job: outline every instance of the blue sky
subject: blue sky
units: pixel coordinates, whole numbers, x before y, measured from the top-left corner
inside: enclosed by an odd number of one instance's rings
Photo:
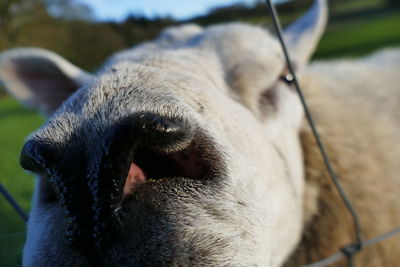
[[[159,15],[165,16],[166,15],[170,15],[178,19],[185,19],[195,15],[200,15],[206,13],[211,8],[217,6],[222,6],[238,2],[238,0],[191,0],[193,1],[187,0],[81,0],[79,1],[89,5],[94,11],[97,18],[101,20],[123,20],[129,13],[138,14],[144,14],[145,16],[152,17]],[[252,4],[257,0],[243,0],[241,2]],[[280,0],[275,0],[276,2]]]

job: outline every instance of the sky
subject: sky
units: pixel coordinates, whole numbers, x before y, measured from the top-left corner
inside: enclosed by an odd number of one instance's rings
[[[102,20],[114,20],[121,21],[129,14],[141,14],[148,17],[163,16],[169,15],[177,19],[186,19],[193,16],[205,14],[212,7],[228,5],[239,1],[237,0],[161,0],[79,0],[82,2],[90,6],[95,13],[97,19]],[[242,0],[242,2],[250,4],[255,2],[257,0]],[[272,0],[278,2],[283,0]]]

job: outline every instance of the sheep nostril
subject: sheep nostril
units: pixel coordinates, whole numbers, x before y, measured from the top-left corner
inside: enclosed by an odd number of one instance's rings
[[[89,179],[89,187],[97,190],[91,190],[94,195],[93,199],[102,199],[107,204],[101,206],[113,206],[120,201],[124,194],[131,190],[136,183],[145,181],[146,169],[143,173],[143,166],[137,165],[134,161],[137,157],[138,148],[143,148],[164,153],[179,150],[190,142],[192,138],[192,131],[188,124],[183,120],[176,118],[171,118],[150,113],[139,113],[124,119],[105,134],[99,145],[91,157],[90,169],[96,171],[90,172]]]
[[[37,173],[41,173],[45,172],[48,167],[52,165],[55,160],[55,155],[52,150],[46,145],[38,141],[31,140],[25,143],[20,154],[20,165],[26,170],[31,171]]]
[[[56,161],[56,155],[55,150],[48,145],[36,140],[30,140],[25,143],[20,154],[20,164],[25,170],[33,172],[40,175],[39,182],[39,198],[42,203],[53,203],[57,201],[57,195],[54,187],[50,181],[51,173],[51,169]]]

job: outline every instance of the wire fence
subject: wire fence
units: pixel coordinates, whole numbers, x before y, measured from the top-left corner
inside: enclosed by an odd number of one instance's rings
[[[13,197],[0,182],[0,192],[3,196],[10,204],[15,211],[22,219],[25,223],[28,221],[28,216],[18,203]]]
[[[5,185],[0,182],[0,204],[1,209],[0,222],[0,266],[21,266],[21,254],[26,238],[26,223],[28,218],[27,214],[17,201],[12,195],[13,191],[8,191],[5,186]],[[4,203],[9,206],[3,206]]]
[[[342,199],[347,209],[352,216],[355,233],[355,242],[352,244],[344,246],[340,251],[326,258],[314,263],[307,264],[303,267],[324,267],[334,263],[345,257],[347,258],[348,266],[352,267],[354,263],[354,259],[355,255],[367,247],[392,237],[400,233],[400,227],[388,232],[368,240],[362,240],[361,224],[356,210],[347,196],[345,191],[342,187],[332,165],[321,139],[312,116],[309,110],[307,103],[297,79],[282,33],[282,29],[279,17],[275,7],[271,2],[271,0],[265,0],[268,10],[271,14],[275,30],[283,51],[290,75],[290,83],[296,90],[301,100],[306,117],[319,149],[328,173],[331,179]],[[28,220],[28,216],[13,197],[0,182],[0,193],[11,206],[21,219],[26,223]],[[7,236],[25,236],[26,232],[19,232],[17,233],[3,234],[2,237]]]

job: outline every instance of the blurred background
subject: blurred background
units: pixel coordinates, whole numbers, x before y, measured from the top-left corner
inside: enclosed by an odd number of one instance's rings
[[[173,25],[190,22],[205,26],[212,24],[233,21],[239,21],[268,26],[272,23],[263,1],[207,0],[188,1],[182,0],[158,1],[152,0],[0,0],[0,51],[20,46],[36,46],[54,51],[87,71],[95,71],[105,59],[114,52],[153,38],[164,28]],[[400,0],[331,0],[330,5],[330,22],[313,59],[328,59],[342,57],[358,57],[384,47],[393,46],[400,46]],[[44,122],[44,117],[22,106],[6,94],[0,83],[0,182],[13,194],[25,211],[29,211],[34,180],[31,175],[22,171],[18,164],[19,153],[25,137]],[[21,266],[21,252],[26,232],[25,225],[1,195],[0,198],[0,266]],[[312,0],[282,1],[276,0],[277,7],[284,25],[294,20],[311,5]]]

